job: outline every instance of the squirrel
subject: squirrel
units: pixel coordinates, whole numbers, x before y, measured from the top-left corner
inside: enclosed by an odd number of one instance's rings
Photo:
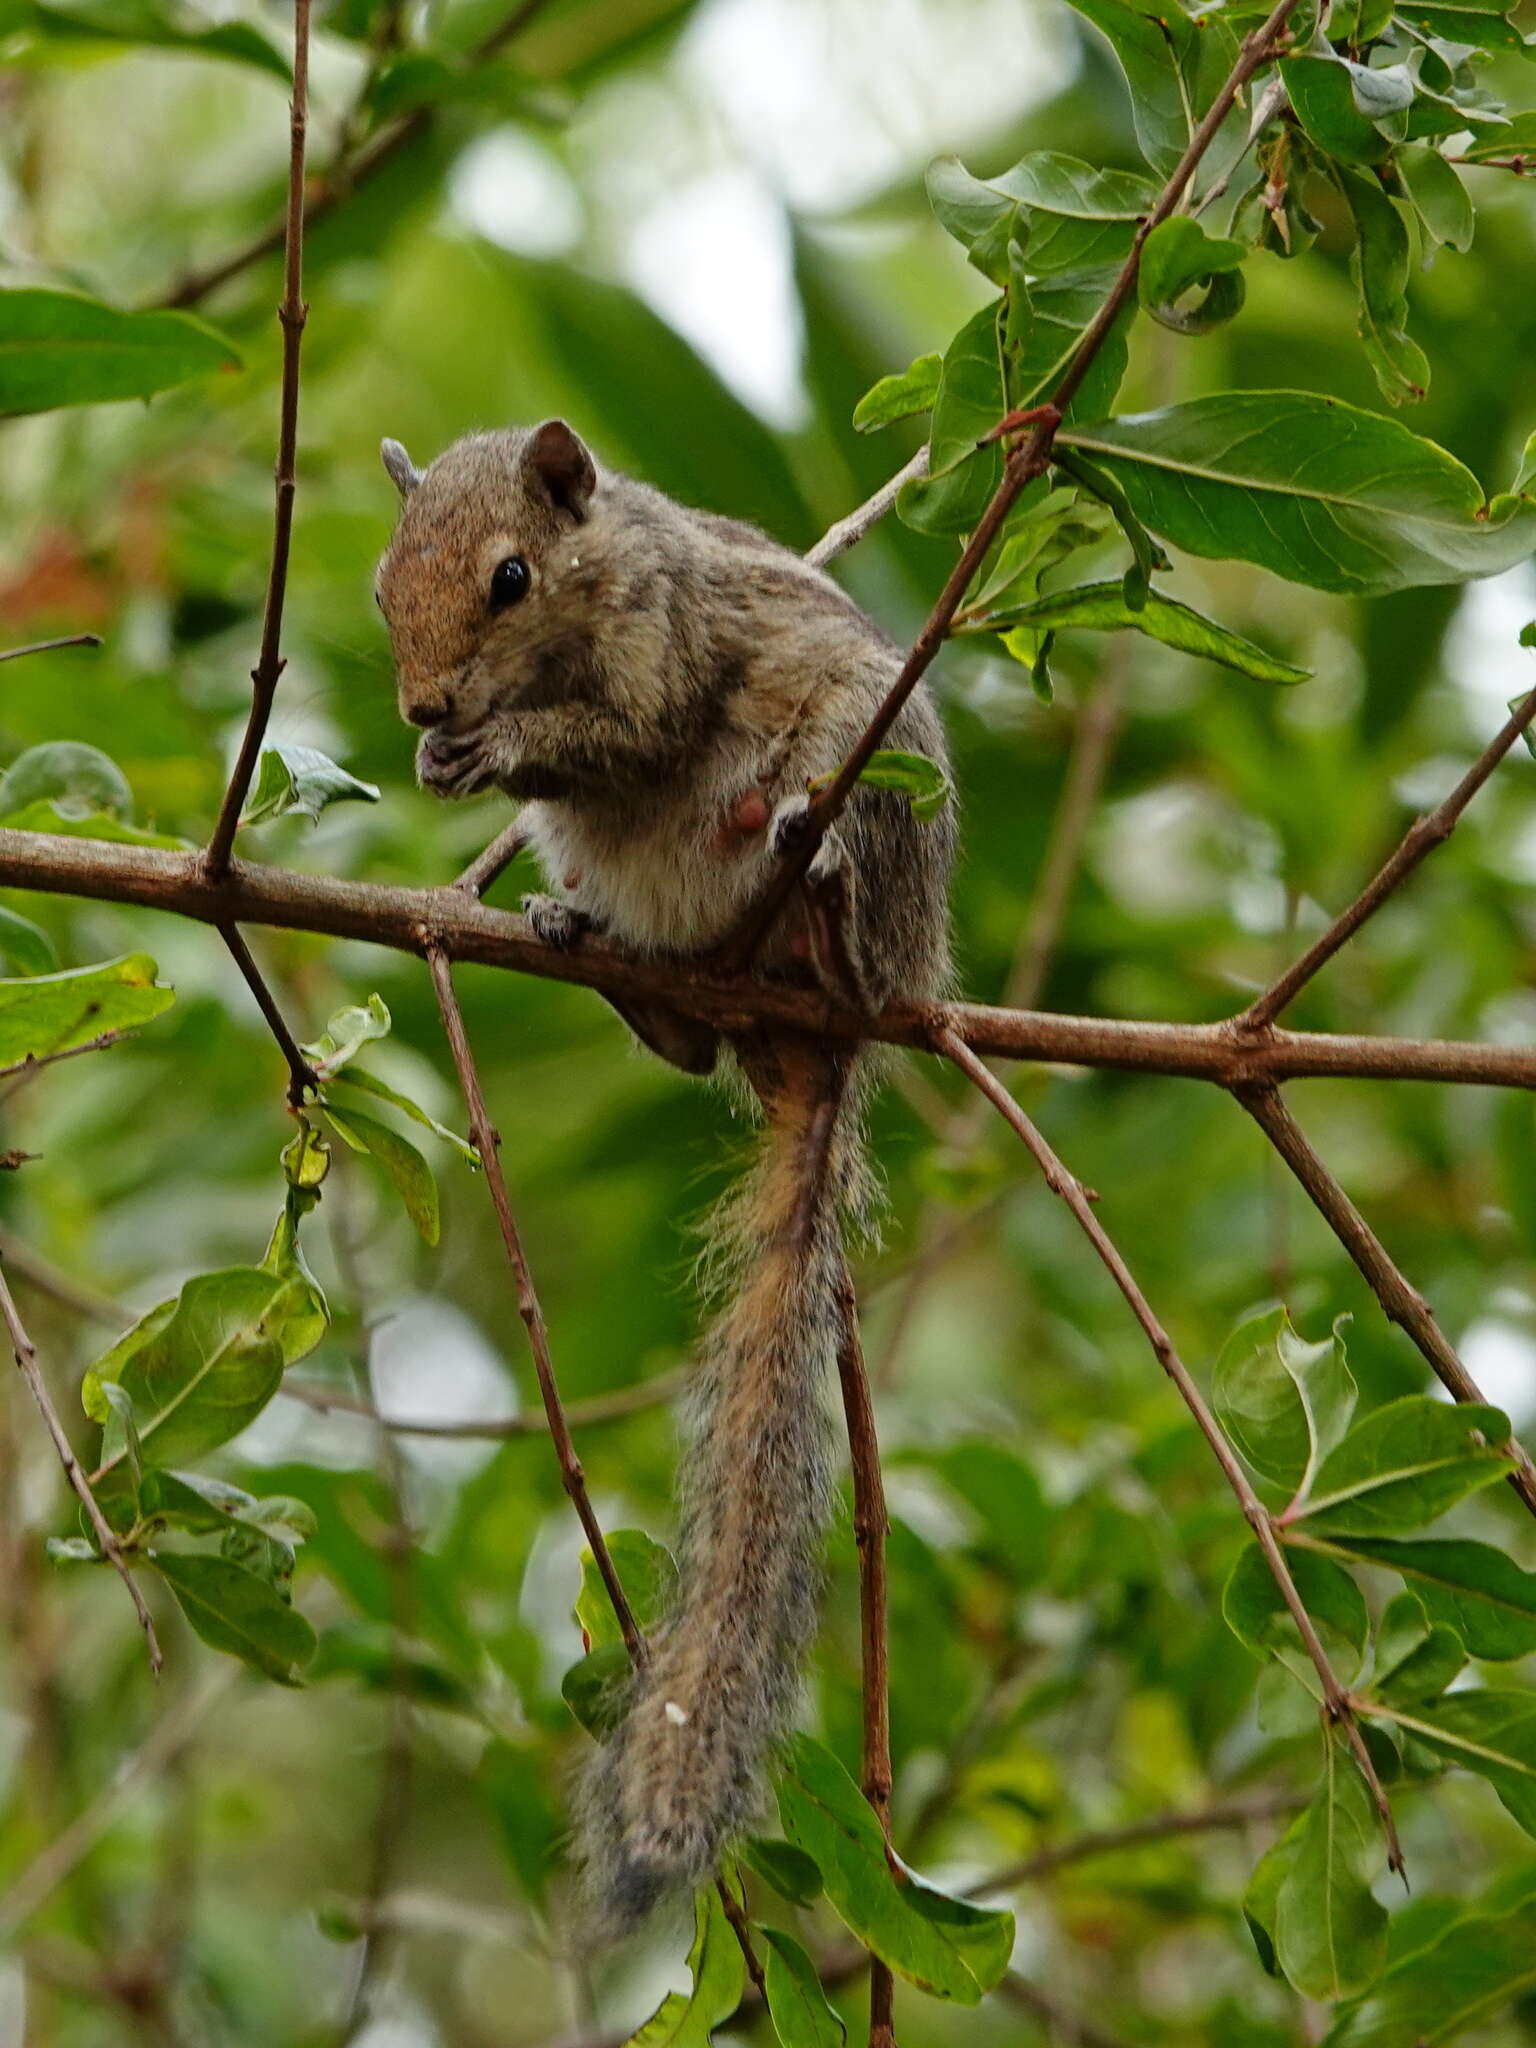
[[[468,435],[419,471],[398,441],[381,445],[402,509],[375,583],[394,652],[401,716],[424,731],[416,756],[420,784],[446,798],[497,788],[523,803],[519,822],[558,894],[523,899],[532,930],[555,948],[601,932],[635,954],[674,960],[705,955],[728,935],[805,833],[811,783],[840,765],[901,668],[901,653],[833,580],[752,526],[686,506],[597,462],[562,419]],[[679,1600],[629,1684],[619,1722],[589,1766],[576,1801],[578,1854],[602,1918],[623,1933],[667,1891],[704,1882],[760,1802],[762,1769],[791,1723],[816,1618],[822,1544],[833,1503],[829,1430],[822,1390],[853,1311],[842,1224],[869,1202],[860,1113],[877,1056],[773,1027],[725,1033],[726,1047],[762,1107],[761,1154],[719,1219],[715,1243],[734,1292],[703,1338],[680,1488]],[[823,985],[872,1014],[898,993],[915,1002],[940,996],[948,978],[947,884],[955,831],[950,813],[920,822],[900,792],[858,784],[759,951],[755,974]],[[692,1075],[715,1070],[722,1034],[656,1000],[614,1004],[650,1049]],[[891,745],[945,760],[936,710],[919,687],[891,727]]]

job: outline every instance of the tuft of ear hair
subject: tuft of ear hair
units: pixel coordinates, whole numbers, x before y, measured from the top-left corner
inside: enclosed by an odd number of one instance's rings
[[[567,512],[578,522],[583,521],[597,480],[594,462],[583,442],[563,419],[551,419],[538,426],[531,435],[523,457],[528,468],[556,507]]]
[[[394,439],[385,438],[380,445],[381,459],[388,474],[395,484],[403,501],[420,483],[423,474],[415,465],[403,445]]]

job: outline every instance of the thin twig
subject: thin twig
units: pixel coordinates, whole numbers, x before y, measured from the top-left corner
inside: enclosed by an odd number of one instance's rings
[[[1002,477],[891,687],[834,777],[811,801],[807,828],[793,855],[782,862],[766,890],[719,950],[720,963],[738,967],[748,964],[814,858],[825,835],[944,642],[955,613],[1021,492],[1048,468],[1057,429],[1136,287],[1142,248],[1148,236],[1177,209],[1190,179],[1248,79],[1276,54],[1277,41],[1299,0],[1278,0],[1265,21],[1244,40],[1233,69],[1198,126],[1149,213],[1138,224],[1130,250],[1103,303],[1082,336],[1061,379],[1028,436],[1005,459]]]
[[[302,263],[310,0],[294,0],[293,90],[290,105],[290,156],[284,244],[284,290],[277,314],[282,333],[279,442],[275,471],[275,502],[273,540],[259,656],[252,677],[252,704],[239,751],[204,858],[209,875],[217,879],[226,872],[241,812],[257,766],[277,686],[285,662],[280,647],[294,504],[301,345],[308,309],[302,298]]]
[[[96,1293],[55,1266],[32,1246],[5,1227],[0,1225],[0,1258],[34,1288],[78,1316],[120,1330],[135,1321],[133,1310],[107,1296]]]
[[[704,965],[632,957],[596,939],[564,952],[537,940],[524,918],[486,906],[451,886],[425,891],[343,881],[235,860],[223,882],[209,881],[198,855],[0,828],[0,885],[159,908],[215,925],[235,921],[354,938],[421,956],[424,929],[452,960],[488,965],[628,996],[652,997],[725,1030],[776,1026],[845,1043],[869,1040],[929,1049],[939,1022],[983,1055],[1178,1075],[1230,1087],[1242,1082],[1315,1077],[1427,1080],[1536,1089],[1536,1048],[1295,1031],[1239,1032],[1231,1021],[1201,1025],[1116,1020],[954,1003],[938,1005],[895,1004],[875,1017],[837,1006],[819,991],[777,985],[749,976],[723,977]]]
[[[1281,976],[1254,1000],[1236,1021],[1243,1029],[1259,1031],[1273,1022],[1301,990],[1398,888],[1430,851],[1450,837],[1467,806],[1536,716],[1535,688],[1520,701],[1508,720],[1447,797],[1433,810],[1416,819],[1393,852],[1359,896]]]
[[[325,173],[311,184],[302,213],[306,229],[331,214],[433,127],[438,110],[423,106],[379,133],[354,154],[348,139]],[[196,305],[216,289],[284,246],[287,224],[286,211],[246,243],[208,266],[186,273],[154,304],[166,309],[183,309]],[[521,4],[470,53],[465,69],[472,71],[497,54],[532,22],[549,0],[523,0]],[[345,134],[350,138],[362,109],[361,96],[344,121]]]
[[[1327,1720],[1342,1728],[1373,1797],[1386,1836],[1390,1868],[1402,1873],[1403,1861],[1391,1809],[1355,1719],[1353,1703],[1338,1680],[1292,1576],[1270,1518],[1204,1398],[1111,1239],[1095,1214],[1086,1188],[1070,1172],[1004,1086],[955,1034],[941,1030],[935,1035],[935,1048],[956,1064],[989,1099],[1031,1152],[1051,1189],[1071,1211],[1131,1309],[1165,1373],[1174,1384],[1209,1445],[1241,1507],[1317,1673]]]
[[[1276,1792],[1197,1810],[1167,1813],[1116,1828],[1084,1834],[1038,1851],[967,1888],[969,1896],[981,1896],[1034,1883],[1076,1864],[1177,1837],[1239,1829],[1296,1811],[1305,1801],[1293,1793]]]
[[[103,644],[100,636],[93,633],[80,633],[0,650],[0,663],[44,652],[80,646],[98,648]]]
[[[145,1634],[151,1670],[157,1677],[162,1667],[163,1658],[152,1617],[115,1536],[99,1506],[86,1475],[63,1428],[39,1366],[35,1350],[20,1319],[4,1274],[0,1269],[0,1315],[7,1329],[17,1365],[39,1410],[69,1483],[78,1497],[93,1530],[102,1553],[125,1584]]]
[[[1484,1396],[1439,1326],[1427,1300],[1412,1286],[1308,1140],[1277,1088],[1270,1084],[1234,1088],[1235,1097],[1259,1125],[1369,1284],[1389,1320],[1404,1331],[1457,1402],[1484,1404]],[[1508,1481],[1529,1512],[1536,1516],[1536,1469],[1527,1450],[1512,1437],[1508,1448],[1516,1461]]]
[[[858,1558],[861,1628],[862,1744],[862,1793],[875,1814],[889,1850],[892,1779],[890,1744],[886,1545],[888,1520],[873,1402],[860,1339],[857,1298],[852,1279],[844,1263],[839,1290],[842,1332],[838,1353],[838,1368],[849,1444],[853,1491],[853,1525]],[[871,1955],[869,2048],[894,2048],[894,1978],[888,1966]]]
[[[106,1031],[79,1045],[41,1054],[28,1054],[24,1059],[0,1067],[0,1079],[16,1075],[29,1075],[53,1064],[104,1049],[120,1042],[133,1035],[129,1029],[119,1028]]]
[[[908,482],[927,475],[929,452],[926,444],[897,472],[859,507],[832,525],[806,554],[805,559],[810,565],[819,567],[856,544],[893,508],[902,487]]]
[[[527,1332],[548,1427],[556,1452],[563,1486],[581,1522],[632,1662],[641,1665],[648,1654],[588,1495],[555,1376],[543,1314],[514,1217],[499,1156],[500,1137],[489,1119],[476,1063],[454,989],[449,957],[429,935],[419,940],[432,976],[440,1014],[469,1113],[471,1140],[479,1154],[516,1286],[519,1313]]]
[[[245,980],[283,1056],[289,1072],[288,1102],[295,1110],[303,1105],[307,1095],[319,1091],[320,1079],[299,1048],[243,936],[232,922],[219,927],[221,937]]]
[[[456,879],[454,886],[479,899],[529,842],[528,832],[518,818],[514,818],[476,857]]]
[[[449,1439],[504,1441],[547,1432],[548,1422],[544,1414],[521,1413],[507,1418],[458,1421],[415,1421],[383,1415],[373,1403],[346,1393],[289,1376],[278,1392],[320,1412],[337,1412],[362,1416],[394,1434]],[[651,1381],[568,1406],[566,1419],[573,1429],[603,1424],[668,1402],[679,1390],[686,1376],[681,1371],[664,1374]]]

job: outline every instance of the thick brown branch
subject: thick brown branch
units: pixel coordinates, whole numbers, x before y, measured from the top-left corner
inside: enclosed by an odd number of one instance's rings
[[[469,1112],[471,1140],[479,1154],[516,1284],[519,1314],[526,1328],[549,1431],[555,1447],[563,1486],[581,1522],[632,1661],[639,1665],[647,1653],[587,1491],[554,1372],[545,1322],[511,1206],[499,1155],[500,1139],[489,1118],[476,1065],[453,986],[448,955],[423,933],[421,943],[431,973],[442,1021]]]
[[[308,310],[302,298],[302,260],[310,0],[294,0],[293,90],[290,105],[290,163],[284,239],[284,289],[278,312],[282,335],[279,442],[275,471],[274,531],[258,664],[252,672],[252,704],[239,751],[205,856],[209,874],[217,878],[226,871],[243,804],[254,776],[283,663],[280,642],[292,531],[302,335]]]
[[[296,1109],[303,1104],[307,1093],[318,1090],[319,1079],[297,1044],[247,944],[235,924],[220,925],[220,934],[245,981],[284,1058],[289,1074],[288,1102]]]
[[[1176,1075],[1231,1087],[1246,1082],[1309,1077],[1408,1078],[1536,1089],[1536,1049],[1284,1031],[1240,1034],[1231,1023],[1188,1025],[1092,1018],[970,1005],[894,1006],[873,1019],[836,1007],[818,992],[719,976],[682,962],[635,960],[595,941],[561,952],[538,942],[523,918],[483,905],[459,889],[412,890],[336,880],[234,860],[222,883],[209,879],[197,855],[0,828],[0,885],[157,908],[215,925],[237,921],[358,939],[422,956],[431,942],[449,957],[612,992],[656,999],[724,1029],[775,1024],[845,1042],[867,1039],[928,1049],[940,1023],[979,1054]]]
[[[825,835],[943,643],[959,605],[1021,492],[1049,466],[1056,430],[1136,288],[1143,245],[1149,235],[1175,212],[1195,171],[1248,79],[1277,53],[1277,41],[1299,0],[1278,0],[1265,21],[1244,40],[1232,72],[1204,115],[1149,214],[1139,223],[1129,253],[1097,314],[1084,332],[1061,379],[1028,436],[1006,458],[1001,479],[892,686],[831,782],[812,800],[807,833],[721,951],[722,965],[747,965],[808,868]]]
[[[1250,1005],[1239,1021],[1244,1027],[1257,1030],[1273,1022],[1300,991],[1385,902],[1433,849],[1449,838],[1467,806],[1536,716],[1536,692],[1534,688],[1517,706],[1508,720],[1447,797],[1434,809],[1416,819],[1386,862],[1356,899],[1285,972]]]
[[[115,1536],[102,1512],[87,1477],[65,1433],[37,1361],[36,1352],[22,1324],[4,1275],[0,1270],[0,1310],[12,1347],[17,1365],[41,1415],[69,1483],[81,1503],[101,1551],[126,1586],[145,1635],[152,1672],[158,1676],[164,1662],[153,1620]]]
[[[1457,1402],[1483,1403],[1484,1397],[1440,1327],[1428,1302],[1410,1283],[1310,1143],[1274,1085],[1250,1085],[1232,1091],[1262,1129],[1365,1278],[1389,1319],[1404,1331]],[[1510,1448],[1517,1461],[1508,1481],[1530,1513],[1536,1516],[1536,1468],[1524,1447],[1512,1439]]]
[[[1391,1809],[1358,1726],[1352,1702],[1338,1680],[1292,1576],[1270,1516],[1253,1489],[1236,1454],[1118,1250],[1095,1214],[1086,1188],[1066,1168],[1028,1116],[990,1070],[953,1033],[941,1030],[935,1036],[935,1049],[953,1061],[1009,1123],[1039,1165],[1049,1187],[1069,1208],[1125,1299],[1161,1365],[1193,1416],[1241,1507],[1315,1669],[1321,1689],[1326,1719],[1343,1730],[1374,1800],[1386,1835],[1390,1867],[1401,1873],[1404,1866]]]

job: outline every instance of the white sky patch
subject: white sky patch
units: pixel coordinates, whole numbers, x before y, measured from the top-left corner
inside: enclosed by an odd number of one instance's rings
[[[471,1319],[449,1301],[434,1296],[409,1300],[378,1325],[371,1338],[369,1365],[375,1400],[383,1416],[399,1421],[457,1422],[508,1419],[517,1411],[516,1395],[501,1359]],[[398,1440],[402,1453],[425,1471],[463,1480],[495,1455],[495,1440],[402,1435]]]
[[[802,423],[806,404],[799,371],[803,340],[792,266],[792,244],[783,208],[757,176],[742,166],[704,173],[648,207],[626,236],[621,262],[628,283],[699,352],[740,398],[774,426],[791,430]]]
[[[583,227],[582,209],[574,184],[553,154],[522,130],[503,126],[474,141],[455,164],[448,193],[451,210],[460,221],[504,249],[531,256],[552,257],[569,250],[580,238]]]
[[[1523,1428],[1536,1414],[1536,1338],[1529,1329],[1498,1318],[1490,1317],[1477,1320],[1465,1333],[1458,1348],[1465,1365],[1488,1403],[1503,1410],[1517,1429]]]
[[[857,206],[942,151],[966,147],[1015,124],[1030,107],[1055,95],[1072,75],[1071,44],[1063,27],[1012,0],[832,0],[707,0],[686,32],[681,51],[681,72],[701,84],[741,148],[794,207],[811,213]]]
[[[1464,695],[1475,730],[1490,735],[1505,721],[1509,700],[1536,685],[1536,654],[1517,645],[1519,630],[1536,616],[1536,573],[1529,564],[1523,564],[1495,577],[1467,584],[1446,641],[1446,663],[1451,676]]]

